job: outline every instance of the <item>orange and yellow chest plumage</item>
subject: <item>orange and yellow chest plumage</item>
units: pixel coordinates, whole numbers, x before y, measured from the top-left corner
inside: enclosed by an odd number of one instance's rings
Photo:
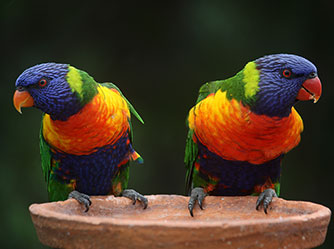
[[[300,140],[300,134],[303,129],[303,122],[296,110],[292,108],[290,115],[284,118],[270,117],[263,115],[258,115],[252,112],[246,107],[234,99],[230,100],[226,98],[226,93],[220,90],[216,93],[210,95],[200,102],[190,110],[188,120],[190,129],[193,129],[199,141],[211,151],[227,160],[246,161],[255,164],[261,164],[273,159],[297,146]]]
[[[43,129],[42,133],[47,143],[54,149],[60,152],[76,155],[87,155],[106,145],[112,144],[120,138],[123,134],[129,130],[129,122],[130,112],[126,102],[119,93],[115,90],[100,86],[98,88],[98,94],[76,114],[72,116],[66,121],[52,120],[49,114],[45,114],[43,120]]]

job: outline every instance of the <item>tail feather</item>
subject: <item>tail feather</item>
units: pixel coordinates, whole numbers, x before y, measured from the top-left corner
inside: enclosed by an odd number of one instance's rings
[[[133,161],[138,162],[136,163],[142,164],[144,161],[142,157],[135,151],[133,151],[130,155],[130,159]]]

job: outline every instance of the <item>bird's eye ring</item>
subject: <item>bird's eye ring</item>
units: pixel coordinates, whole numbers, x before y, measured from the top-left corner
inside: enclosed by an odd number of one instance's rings
[[[45,87],[47,84],[47,80],[45,79],[41,79],[38,83],[39,86],[41,87]]]
[[[288,78],[290,78],[292,74],[291,70],[289,69],[284,69],[282,72],[283,77]]]
[[[16,86],[16,90],[18,90],[20,92],[24,91],[26,89],[22,86],[18,86],[17,88]]]

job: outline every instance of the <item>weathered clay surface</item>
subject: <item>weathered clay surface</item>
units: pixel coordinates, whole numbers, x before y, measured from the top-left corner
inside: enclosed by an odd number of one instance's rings
[[[279,198],[275,198],[267,215],[261,210],[255,210],[256,197],[206,197],[204,204],[204,210],[200,210],[198,206],[194,209],[194,218],[190,217],[187,207],[189,197],[174,195],[152,195],[147,197],[150,205],[144,210],[139,202],[134,206],[129,199],[122,197],[104,196],[92,197],[92,205],[89,212],[85,213],[84,208],[74,200],[41,204],[32,204],[29,209],[39,238],[42,243],[54,248],[126,248],[166,248],[170,249],[183,248],[276,248],[311,248],[322,244],[325,238],[331,213],[326,207],[308,202],[287,201]]]

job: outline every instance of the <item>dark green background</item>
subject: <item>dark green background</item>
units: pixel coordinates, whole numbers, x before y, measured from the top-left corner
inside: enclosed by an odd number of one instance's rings
[[[40,167],[38,136],[40,124],[40,111],[33,109],[23,109],[24,115],[19,115],[12,106],[12,98],[15,80],[24,69],[42,62],[56,62],[69,63],[88,72],[99,82],[111,81],[117,84],[145,120],[145,126],[134,120],[135,148],[145,158],[145,164],[131,168],[130,186],[145,194],[170,193],[183,194],[185,169],[183,163],[183,157],[186,133],[185,120],[188,111],[195,101],[199,87],[206,81],[226,78],[235,74],[249,61],[266,54],[285,52],[304,56],[317,66],[323,86],[323,96],[315,106],[310,102],[299,103],[296,108],[303,118],[305,128],[300,145],[284,158],[281,194],[283,198],[294,200],[307,200],[334,208],[333,181],[333,83],[333,15],[330,1],[274,1],[254,1],[227,3],[223,1],[157,1],[153,3],[121,1],[109,1],[108,5],[90,1],[86,3],[33,1],[1,1],[1,67],[0,102],[2,119],[0,123],[1,158],[0,162],[1,216],[0,248],[42,248],[35,233],[27,207],[32,203],[47,201],[46,189]],[[325,244],[320,248],[334,248],[334,232],[331,224]]]

